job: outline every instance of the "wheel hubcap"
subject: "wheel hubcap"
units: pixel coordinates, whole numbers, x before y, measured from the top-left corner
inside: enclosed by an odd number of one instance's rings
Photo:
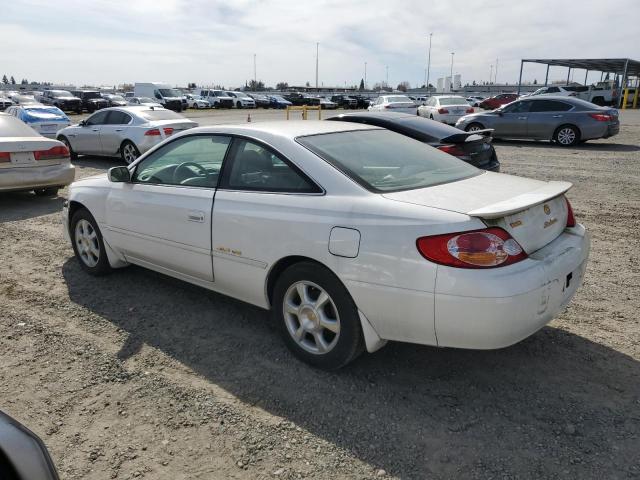
[[[137,158],[137,153],[134,146],[132,144],[128,144],[124,146],[123,151],[125,161],[130,164],[131,163]]]
[[[481,129],[477,126],[474,126],[470,127],[468,131],[472,132],[474,131],[478,131]]]
[[[575,133],[572,129],[567,128],[560,130],[558,133],[558,140],[560,144],[567,145],[572,143],[575,141],[576,135]]]
[[[82,219],[76,224],[75,231],[75,241],[78,253],[82,261],[89,267],[95,267],[99,261],[100,255],[100,248],[97,236],[97,233],[89,221]]]
[[[312,282],[306,281],[299,281],[290,286],[284,297],[283,311],[286,327],[293,340],[304,350],[313,354],[325,354],[332,350],[337,343],[340,331],[340,321],[337,309],[334,302],[324,289]]]

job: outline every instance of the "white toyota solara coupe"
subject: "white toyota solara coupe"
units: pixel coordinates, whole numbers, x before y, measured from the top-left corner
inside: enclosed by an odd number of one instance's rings
[[[339,122],[293,121],[195,128],[170,137],[128,166],[115,167],[105,174],[73,182],[64,210],[65,230],[82,267],[91,274],[103,274],[112,269],[137,264],[271,310],[287,345],[297,356],[314,365],[328,369],[344,366],[366,348],[371,353],[390,340],[446,347],[490,349],[508,346],[538,331],[565,307],[581,284],[590,247],[588,233],[576,221],[564,193],[572,186],[566,182],[545,182],[480,170],[418,141],[382,128]]]

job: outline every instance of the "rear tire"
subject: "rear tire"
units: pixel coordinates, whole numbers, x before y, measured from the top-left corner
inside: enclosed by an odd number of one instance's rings
[[[99,228],[95,220],[88,210],[83,208],[74,213],[70,225],[70,235],[74,252],[82,268],[88,273],[95,276],[99,276],[109,273],[112,269],[108,261],[102,236]]]
[[[242,107],[242,105],[240,101],[239,100],[236,104],[236,108],[239,109],[243,108]]]
[[[559,145],[564,147],[568,147],[576,145],[580,140],[580,134],[579,130],[575,127],[571,125],[562,125],[556,129],[553,137],[553,141]]]
[[[60,188],[59,186],[54,186],[56,187],[49,187],[34,189],[34,192],[36,196],[45,197],[52,197],[56,196]]]
[[[130,164],[134,162],[140,155],[139,151],[133,142],[127,140],[122,143],[120,150],[121,158],[126,164]]]
[[[477,122],[474,122],[470,124],[465,128],[465,131],[470,132],[476,131],[484,129],[483,125]]]
[[[330,270],[311,262],[302,262],[293,265],[285,270],[276,281],[273,298],[272,315],[285,343],[292,353],[300,359],[316,367],[328,370],[333,370],[343,367],[362,353],[364,349],[364,341],[358,311],[350,295],[339,279]]]

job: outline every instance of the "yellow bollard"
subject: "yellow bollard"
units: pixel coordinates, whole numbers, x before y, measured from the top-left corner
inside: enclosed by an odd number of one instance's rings
[[[632,108],[637,108],[640,90],[640,82],[635,88],[635,92],[633,101]]]
[[[626,109],[628,97],[629,89],[625,87],[624,91],[622,103],[622,109]]]

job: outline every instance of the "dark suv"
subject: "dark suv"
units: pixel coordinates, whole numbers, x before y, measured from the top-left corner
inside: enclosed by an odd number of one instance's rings
[[[82,100],[79,98],[73,95],[68,91],[64,90],[45,90],[42,95],[41,103],[55,106],[64,111],[73,111],[77,113],[82,113]]]
[[[96,90],[75,90],[70,92],[82,100],[82,108],[86,110],[90,113],[92,113],[97,110],[108,107],[109,105],[109,101],[101,96],[100,92]]]
[[[358,102],[355,98],[345,95],[335,95],[331,97],[331,101],[337,104],[339,108],[350,109],[356,109]]]
[[[316,97],[311,97],[305,94],[297,92],[291,92],[283,95],[285,99],[292,103],[292,105],[297,106],[301,106],[305,105],[310,106],[320,106],[320,99]]]

